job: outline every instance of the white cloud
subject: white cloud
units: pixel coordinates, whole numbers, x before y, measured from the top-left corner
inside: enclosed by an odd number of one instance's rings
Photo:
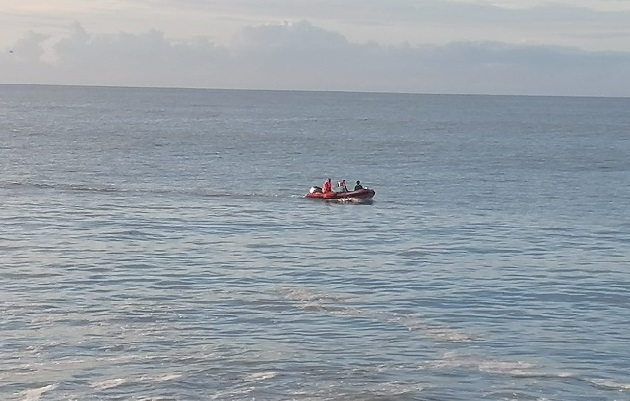
[[[46,0],[32,0],[26,1],[0,0],[0,40],[17,40],[16,33],[31,30],[43,30],[54,36],[61,34],[61,28],[76,19],[94,33],[125,32],[139,34],[156,28],[182,40],[198,36],[208,37],[214,42],[226,46],[232,34],[247,25],[277,24],[287,21],[307,20],[330,31],[340,32],[351,41],[361,43],[372,41],[392,45],[407,42],[414,44],[441,44],[464,40],[489,41],[498,39],[510,43],[533,43],[570,46],[591,50],[630,51],[630,2],[610,0],[341,0],[229,0],[136,0],[132,2],[120,0],[96,0],[88,2],[75,0],[60,0],[53,3]]]
[[[49,37],[49,35],[33,32],[31,31],[26,33],[23,37],[16,42],[12,47],[11,54],[15,53],[15,58],[25,63],[39,63],[45,52],[43,48],[43,44]]]
[[[204,38],[183,41],[170,39],[161,31],[153,30],[137,33],[96,34],[88,32],[80,24],[74,24],[63,38],[51,39],[47,35],[29,32],[13,45],[14,53],[7,52],[0,56],[0,76],[4,83],[40,83],[106,85],[277,89],[419,92],[424,93],[483,93],[630,96],[630,52],[596,52],[567,47],[535,45],[517,45],[492,41],[463,41],[440,45],[385,45],[374,42],[352,42],[340,33],[321,28],[305,20],[299,22],[250,26],[238,32],[228,45],[218,45]]]

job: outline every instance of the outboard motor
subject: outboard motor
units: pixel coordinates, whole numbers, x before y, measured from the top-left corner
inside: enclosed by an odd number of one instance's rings
[[[320,187],[314,186],[310,188],[309,193],[313,194],[314,193],[322,193],[322,188]]]

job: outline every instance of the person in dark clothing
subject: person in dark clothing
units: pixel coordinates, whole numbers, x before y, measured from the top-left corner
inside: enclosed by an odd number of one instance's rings
[[[359,179],[358,181],[357,179],[356,184],[354,188],[354,191],[357,191],[363,189],[363,186],[361,185]]]

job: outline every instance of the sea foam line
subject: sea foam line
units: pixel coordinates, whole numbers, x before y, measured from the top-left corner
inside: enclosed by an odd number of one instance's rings
[[[320,294],[304,289],[293,289],[285,290],[285,298],[297,301],[302,309],[315,311],[325,313],[336,316],[367,318],[377,321],[400,326],[412,331],[420,331],[431,336],[442,340],[456,342],[470,342],[475,340],[470,334],[453,329],[426,322],[417,316],[379,311],[374,311],[353,307],[338,304],[347,300],[347,298],[325,294]]]

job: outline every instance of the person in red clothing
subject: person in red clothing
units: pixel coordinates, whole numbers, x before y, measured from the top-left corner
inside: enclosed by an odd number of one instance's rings
[[[332,192],[332,187],[331,180],[329,177],[324,183],[322,188],[322,192],[325,193]]]

